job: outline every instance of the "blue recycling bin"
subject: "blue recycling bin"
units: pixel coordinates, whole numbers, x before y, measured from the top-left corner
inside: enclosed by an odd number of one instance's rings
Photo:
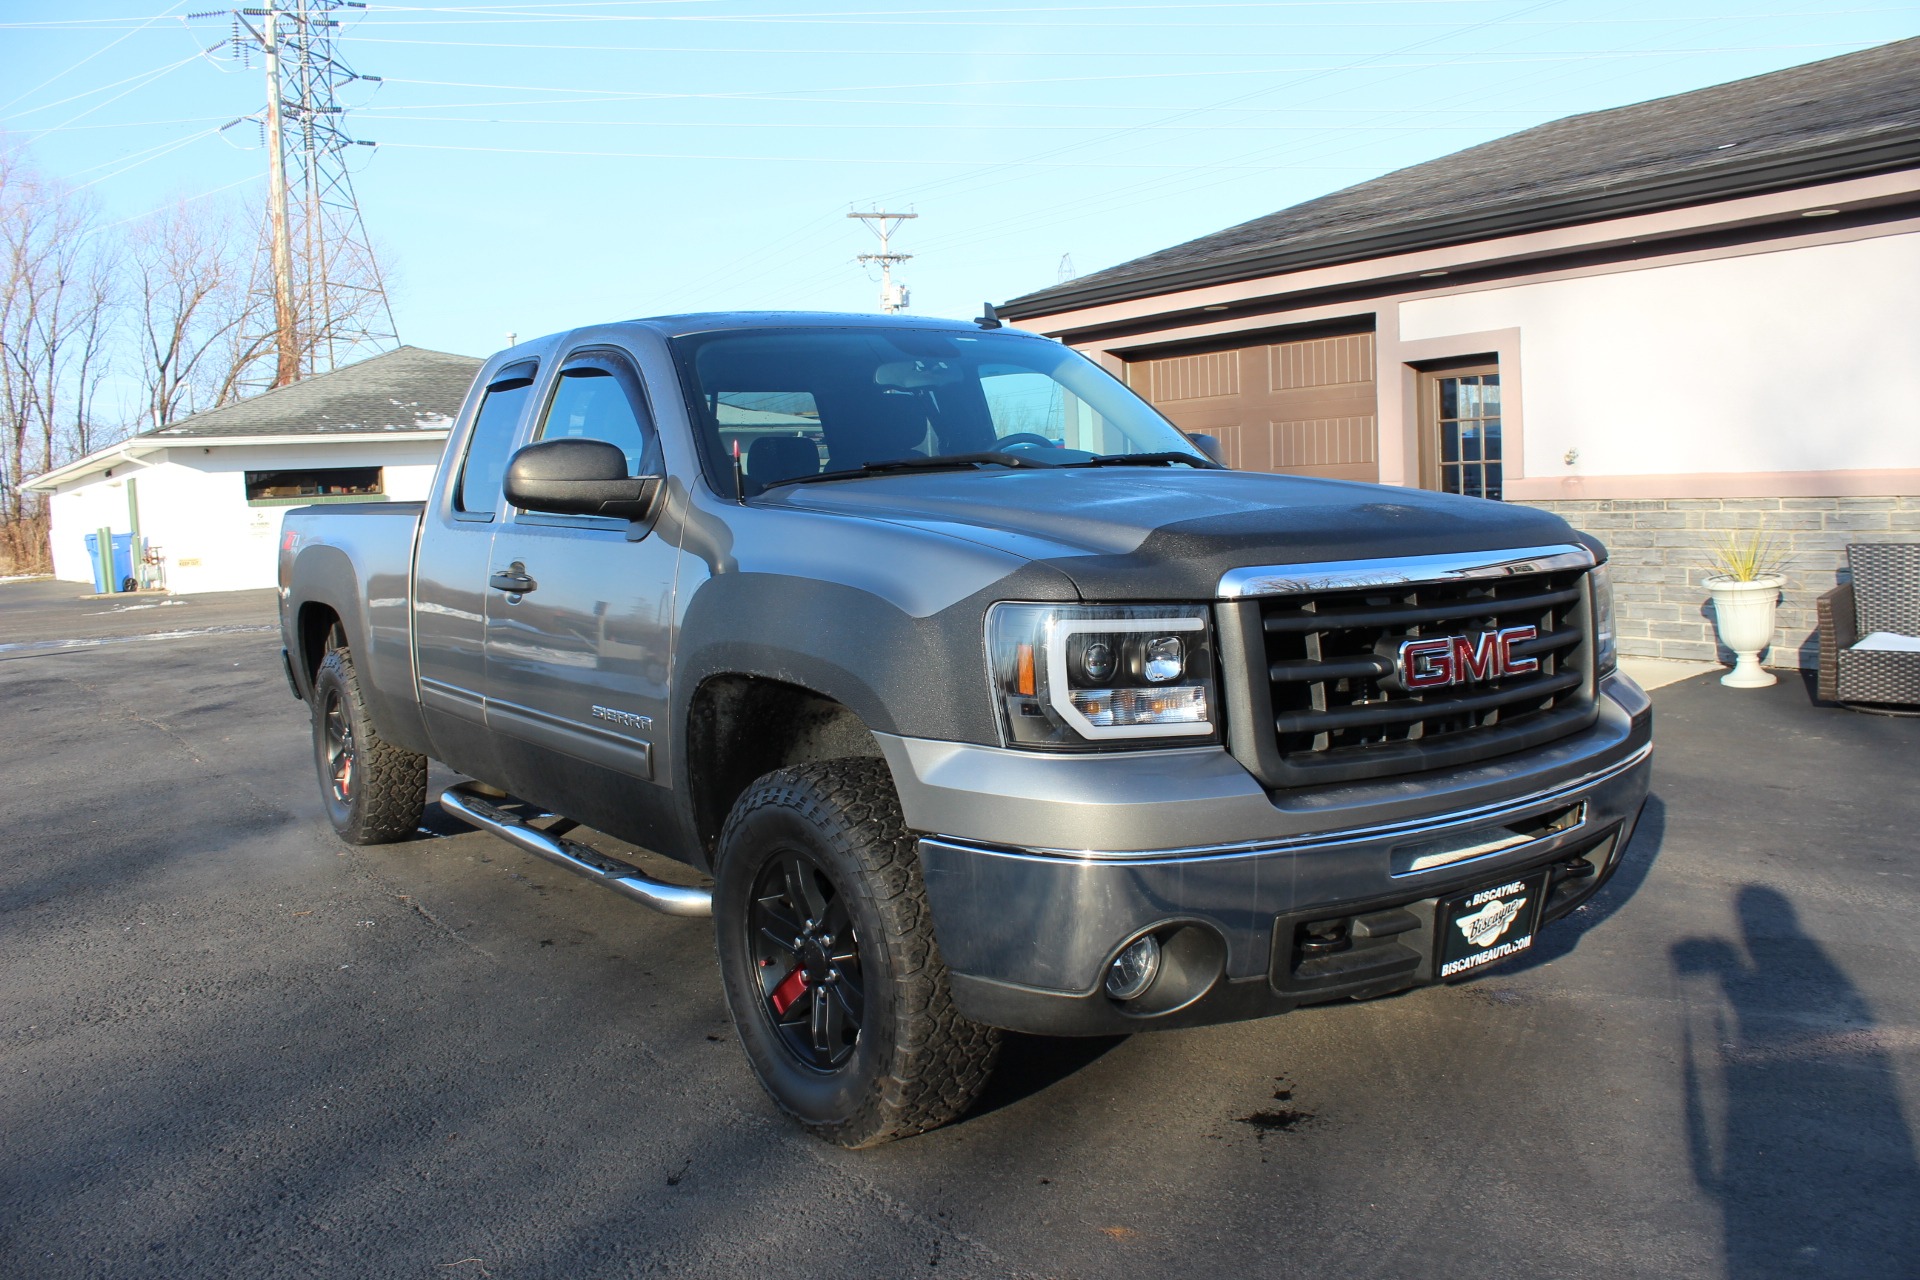
[[[114,576],[111,585],[102,579],[97,533],[87,533],[84,539],[92,568],[96,593],[105,593],[110,590],[118,590],[120,584],[133,575],[132,534],[111,534],[111,547]]]

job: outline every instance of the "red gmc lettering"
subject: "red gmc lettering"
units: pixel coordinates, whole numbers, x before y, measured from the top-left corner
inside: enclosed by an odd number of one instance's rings
[[[1430,689],[1448,686],[1456,682],[1458,678],[1454,662],[1454,643],[1452,638],[1434,638],[1408,641],[1401,645],[1400,650],[1403,683],[1410,690]]]
[[[1502,673],[1509,675],[1531,674],[1539,670],[1539,659],[1531,656],[1516,657],[1511,653],[1514,643],[1534,640],[1538,635],[1538,627],[1527,625],[1505,628],[1497,632],[1499,666]]]
[[[1398,653],[1401,683],[1410,691],[1430,690],[1454,685],[1538,672],[1539,658],[1512,653],[1515,645],[1538,638],[1538,627],[1529,625],[1504,628],[1472,636],[1451,636],[1414,639],[1401,643]]]
[[[1499,638],[1506,632],[1482,632],[1473,641],[1465,636],[1453,637],[1453,657],[1458,679],[1463,682],[1470,680],[1483,681],[1498,675],[1506,660],[1506,648]]]

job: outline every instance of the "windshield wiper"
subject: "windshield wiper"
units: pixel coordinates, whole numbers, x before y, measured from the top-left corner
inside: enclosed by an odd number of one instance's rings
[[[896,471],[964,469],[984,464],[1020,468],[1052,468],[1063,464],[1049,463],[1021,454],[1004,451],[985,451],[967,454],[914,457],[867,463],[856,469],[843,469],[771,480],[762,486],[762,491],[778,486],[855,478]]]
[[[1177,451],[1151,453],[1100,455],[1087,460],[1057,465],[1072,467],[1128,466],[1133,465],[1149,466],[1185,464],[1202,469],[1220,469],[1219,465],[1200,455]]]

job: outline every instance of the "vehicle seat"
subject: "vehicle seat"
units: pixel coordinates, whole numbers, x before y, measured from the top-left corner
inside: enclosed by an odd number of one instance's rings
[[[819,454],[816,446],[810,439],[796,436],[769,436],[755,439],[750,446],[746,462],[747,475],[757,484],[763,486],[770,483],[819,473]]]
[[[918,400],[910,393],[888,393],[863,404],[853,413],[841,413],[824,425],[831,465],[836,469],[855,469],[866,463],[896,460],[910,455],[925,442],[928,428],[926,416]]]

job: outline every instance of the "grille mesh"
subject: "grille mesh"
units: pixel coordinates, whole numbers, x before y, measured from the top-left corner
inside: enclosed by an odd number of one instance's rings
[[[1258,772],[1272,785],[1341,781],[1445,767],[1530,746],[1585,726],[1596,714],[1583,568],[1501,578],[1350,589],[1259,600],[1257,643],[1247,646],[1262,668],[1248,674],[1271,695],[1272,744],[1260,743]],[[1537,628],[1537,637],[1513,644],[1514,656],[1538,658],[1538,671],[1420,693],[1401,690],[1394,677],[1393,653],[1404,639],[1461,636],[1525,625]]]

